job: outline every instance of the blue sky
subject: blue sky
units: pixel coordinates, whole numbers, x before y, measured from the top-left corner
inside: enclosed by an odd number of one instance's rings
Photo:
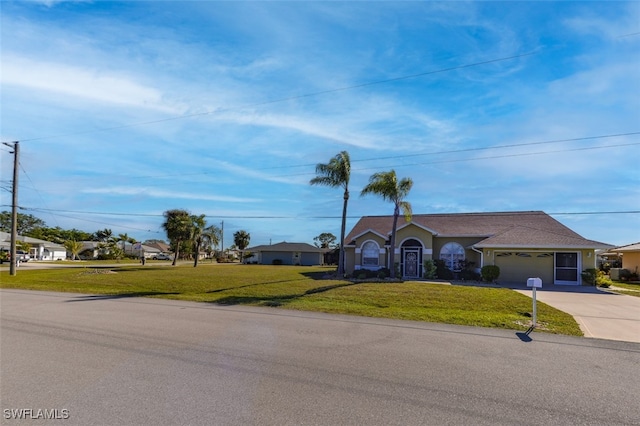
[[[226,247],[240,228],[251,234],[251,245],[282,241],[309,242],[323,231],[339,235],[342,195],[339,189],[309,186],[316,165],[347,149],[352,159],[348,228],[361,216],[392,214],[392,206],[379,198],[358,196],[372,173],[395,169],[399,177],[411,177],[415,184],[408,198],[415,213],[441,213],[543,210],[587,238],[621,246],[640,240],[640,2],[182,2],[162,1],[110,2],[1,2],[1,75],[0,136],[3,141],[20,140],[21,157],[19,205],[51,226],[94,231],[105,228],[141,239],[164,238],[161,213],[175,207],[206,215],[210,225],[224,222]],[[1,153],[3,189],[11,178],[12,156],[4,145]],[[2,210],[10,210],[10,193],[2,190]]]

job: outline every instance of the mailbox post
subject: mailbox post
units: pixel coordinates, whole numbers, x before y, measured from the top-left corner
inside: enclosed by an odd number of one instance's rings
[[[536,288],[542,288],[542,282],[541,278],[528,278],[527,283],[527,287],[532,287],[533,310],[533,318],[532,325],[535,329],[537,322],[537,316],[536,293]]]

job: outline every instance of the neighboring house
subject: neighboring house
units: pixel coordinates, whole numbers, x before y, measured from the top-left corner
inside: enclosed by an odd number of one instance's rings
[[[622,259],[622,269],[626,269],[632,273],[640,273],[640,242],[628,245],[614,248],[608,251],[621,255]]]
[[[323,256],[324,250],[306,243],[297,243],[281,242],[273,245],[263,245],[247,248],[244,252],[249,252],[253,255],[244,261],[247,263],[271,264],[294,265],[303,265],[307,266],[323,264]]]
[[[162,242],[157,242],[148,244],[143,245],[146,247],[150,247],[152,249],[158,250],[159,253],[163,253],[167,254],[172,253],[170,247],[170,245]]]
[[[149,245],[145,245],[141,243],[125,243],[124,248],[125,254],[129,256],[140,257],[144,256],[145,258],[149,259],[163,252],[161,250],[153,246]],[[122,243],[119,243],[120,248]]]
[[[62,245],[39,239],[28,237],[18,235],[16,239],[17,241],[26,243],[30,245],[29,256],[34,260],[65,260],[67,256],[66,248]],[[0,232],[0,247],[4,250],[10,250],[11,234],[6,232]]]
[[[526,284],[527,278],[538,277],[543,280],[543,285],[582,285],[581,272],[588,268],[596,268],[596,249],[610,249],[611,245],[586,239],[540,210],[524,212],[474,213],[464,214],[415,214],[408,223],[401,215],[398,219],[396,245],[393,252],[394,263],[398,264],[401,276],[407,279],[422,278],[424,261],[431,259],[442,259],[451,271],[457,271],[464,262],[473,262],[477,272],[483,265],[496,265],[500,267],[499,282]],[[346,270],[349,274],[361,269],[375,270],[389,266],[390,240],[393,216],[367,216],[361,218],[345,239]]]
[[[79,259],[86,260],[97,259],[100,253],[105,253],[106,249],[100,247],[101,243],[100,242],[92,241],[81,241],[82,247],[78,255]]]

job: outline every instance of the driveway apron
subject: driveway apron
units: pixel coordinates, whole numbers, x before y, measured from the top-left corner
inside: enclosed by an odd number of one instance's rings
[[[578,323],[585,337],[634,342],[640,342],[640,297],[617,294],[601,290],[595,287],[554,286],[553,288],[538,290],[536,296],[537,300],[572,315]],[[532,297],[532,289],[513,289],[523,294]]]

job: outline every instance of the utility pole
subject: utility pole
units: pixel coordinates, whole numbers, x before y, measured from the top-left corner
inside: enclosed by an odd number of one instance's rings
[[[16,251],[17,229],[17,215],[18,193],[18,177],[19,155],[19,141],[15,141],[13,142],[3,142],[3,144],[13,149],[12,153],[14,154],[13,174],[12,191],[12,224],[11,231],[10,254],[10,276],[16,276],[17,255]]]

